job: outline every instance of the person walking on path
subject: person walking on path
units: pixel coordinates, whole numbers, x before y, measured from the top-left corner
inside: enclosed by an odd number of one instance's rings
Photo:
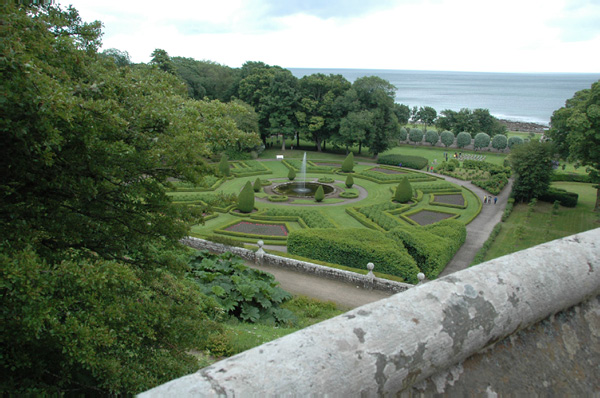
[[[497,201],[497,197],[494,197],[494,203],[495,205]]]

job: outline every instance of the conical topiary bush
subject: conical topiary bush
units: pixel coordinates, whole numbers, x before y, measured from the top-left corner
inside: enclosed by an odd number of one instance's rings
[[[262,187],[262,186],[260,178],[257,178],[254,183],[253,186],[253,191],[257,193],[261,191]]]
[[[411,200],[412,196],[412,188],[407,178],[404,176],[398,185],[394,196],[394,200],[401,203],[405,203]]]
[[[224,153],[221,157],[218,168],[221,175],[226,176],[230,176],[230,168],[227,157]]]
[[[354,157],[353,152],[350,152],[347,156],[343,162],[341,167],[342,171],[346,173],[353,172],[354,162]]]
[[[250,181],[248,181],[240,193],[238,197],[238,210],[243,213],[249,213],[253,211],[254,207],[254,190],[252,185]]]
[[[291,181],[295,179],[296,175],[296,173],[294,169],[290,168],[288,174],[288,179]]]
[[[352,188],[354,181],[352,175],[348,175],[346,179],[345,184],[347,188]]]
[[[317,189],[315,193],[315,201],[317,202],[321,202],[324,198],[325,196],[324,191],[322,186],[320,185]]]

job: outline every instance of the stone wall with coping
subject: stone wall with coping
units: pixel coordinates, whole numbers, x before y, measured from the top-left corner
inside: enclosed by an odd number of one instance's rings
[[[412,396],[416,393],[430,396],[438,394],[479,395],[551,395],[556,391],[569,395],[593,396],[600,390],[600,229],[596,229],[511,254],[415,287],[249,350],[143,393],[140,397],[243,396],[383,396],[387,395]]]
[[[395,293],[405,291],[415,285],[392,281],[376,277],[372,272],[377,266],[370,267],[370,263],[365,265],[370,272],[366,275],[357,273],[333,268],[294,259],[279,256],[267,253],[262,250],[262,245],[259,240],[259,249],[256,251],[238,247],[233,247],[201,239],[191,237],[187,237],[181,241],[188,246],[200,250],[208,250],[212,252],[221,253],[229,251],[239,256],[248,261],[271,266],[289,269],[300,272],[314,274],[325,278],[343,281],[364,286],[366,288],[393,292]]]

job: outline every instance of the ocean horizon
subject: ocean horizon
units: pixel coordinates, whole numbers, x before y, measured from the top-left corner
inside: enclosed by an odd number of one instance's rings
[[[566,100],[572,98],[575,92],[591,87],[592,82],[600,80],[600,74],[580,73],[515,73],[481,72],[429,71],[376,69],[310,68],[287,68],[298,78],[317,73],[342,75],[351,82],[363,76],[378,76],[388,81],[396,87],[395,102],[412,107],[431,106],[439,113],[446,109],[457,111],[463,108],[475,109],[479,108],[488,109],[495,117],[512,121],[535,123],[548,126],[553,112],[565,105]]]

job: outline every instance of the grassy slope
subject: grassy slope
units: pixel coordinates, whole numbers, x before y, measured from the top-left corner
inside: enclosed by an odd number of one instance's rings
[[[560,207],[556,215],[552,214],[552,204],[541,202],[537,203],[532,214],[528,215],[528,204],[517,204],[511,215],[502,225],[502,230],[486,254],[485,261],[534,246],[545,242],[564,237],[580,232],[600,227],[600,214],[592,212],[597,191],[590,184],[563,182],[557,182],[552,185],[579,194],[579,200],[576,208]]]

